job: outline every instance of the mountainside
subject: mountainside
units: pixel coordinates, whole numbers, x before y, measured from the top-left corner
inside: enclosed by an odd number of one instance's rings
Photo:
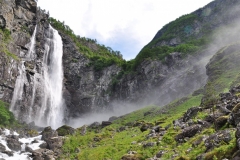
[[[39,134],[36,130],[43,130],[41,139],[46,142],[40,150],[30,151],[32,159],[49,159],[53,158],[68,159],[113,159],[131,160],[184,159],[239,159],[239,133],[240,73],[240,46],[239,42],[240,32],[239,22],[240,2],[236,0],[216,0],[192,13],[181,17],[163,27],[155,36],[152,41],[143,48],[133,61],[125,61],[120,52],[99,44],[95,40],[75,35],[70,27],[52,17],[44,11],[37,7],[37,2],[33,0],[0,0],[0,77],[0,126],[20,128],[21,136],[35,136]],[[18,136],[8,136],[8,144],[19,151],[21,147]],[[2,147],[0,142],[0,160],[1,153],[9,155],[13,154]],[[108,120],[101,123],[95,121]],[[81,127],[76,129],[69,126]],[[15,121],[14,116],[21,124]]]
[[[170,159],[179,160],[197,160],[227,159],[238,160],[240,156],[239,153],[239,109],[240,97],[239,98],[240,89],[239,68],[240,44],[238,43],[227,46],[219,50],[211,59],[207,66],[207,70],[208,78],[207,83],[204,88],[196,91],[191,95],[174,101],[163,107],[151,106],[130,113],[119,117],[112,117],[107,121],[103,121],[102,124],[96,122],[88,126],[83,126],[77,129],[75,135],[69,135],[63,146],[63,153],[61,158],[66,159],[93,159],[97,157],[97,159],[145,160],[166,160]]]
[[[20,68],[25,67],[24,89],[20,101],[14,103],[19,104],[21,110],[17,111],[20,120],[30,122],[31,118],[24,117],[26,113],[35,115],[42,102],[41,96],[43,92],[36,88],[35,81],[35,77],[39,77],[42,72],[44,54],[46,52],[45,43],[49,30],[48,24],[51,24],[59,33],[62,39],[63,49],[63,97],[65,106],[64,119],[65,123],[73,118],[77,118],[82,116],[87,113],[104,112],[113,111],[113,115],[117,115],[128,112],[137,108],[152,104],[163,106],[175,99],[183,97],[204,86],[207,79],[205,68],[210,58],[221,48],[235,41],[239,34],[232,34],[229,39],[224,38],[230,30],[236,30],[234,23],[238,21],[238,1],[228,1],[220,0],[212,2],[204,7],[188,15],[183,16],[165,26],[159,31],[151,42],[137,55],[136,59],[126,62],[119,52],[103,45],[99,45],[96,40],[89,39],[84,37],[76,36],[70,28],[66,25],[53,18],[49,18],[49,15],[40,9],[37,9],[37,5],[35,1],[3,1],[1,13],[2,21],[2,34],[3,39],[2,44],[2,75],[2,100],[6,102],[10,103],[12,99],[16,80]],[[24,60],[29,53],[31,44],[30,37],[35,37],[36,40],[35,45],[34,58],[29,60]],[[166,37],[172,37],[176,39],[181,39],[180,43],[172,44],[166,41]],[[29,106],[36,106],[32,113]],[[7,57],[11,63],[5,63]],[[185,32],[190,27],[190,32]],[[119,108],[125,111],[120,112]],[[44,114],[48,115],[49,110]],[[22,66],[21,61],[25,61]],[[36,31],[34,36],[35,27]]]

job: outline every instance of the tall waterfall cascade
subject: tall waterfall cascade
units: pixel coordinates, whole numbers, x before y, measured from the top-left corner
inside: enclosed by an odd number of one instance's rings
[[[37,58],[35,47],[36,33],[37,27],[36,27],[31,39],[30,43],[25,46],[29,49],[27,54],[20,54],[22,60],[21,64],[18,69],[19,73],[15,85],[14,92],[11,104],[10,109],[14,114],[20,121],[24,121],[28,123],[34,121],[36,125],[42,126],[46,126],[50,125],[51,127],[56,128],[63,124],[65,105],[64,100],[62,96],[63,82],[62,56],[63,52],[63,47],[62,40],[57,30],[49,26],[48,32],[45,36],[44,54],[41,58]]]

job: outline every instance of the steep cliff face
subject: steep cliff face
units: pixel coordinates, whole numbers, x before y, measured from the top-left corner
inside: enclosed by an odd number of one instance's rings
[[[95,71],[93,66],[89,66],[90,60],[87,58],[77,50],[72,41],[67,35],[61,34],[63,41],[63,61],[64,73],[65,83],[64,81],[65,86],[64,95],[67,107],[69,110],[70,115],[74,117],[78,116],[87,112],[100,110],[109,105],[110,98],[108,91],[110,84],[111,86],[112,77],[117,75],[121,68],[116,65],[114,65],[107,67],[100,71]]]
[[[142,107],[150,104],[165,105],[173,100],[187,95],[205,85],[207,78],[205,66],[206,66],[211,56],[220,48],[216,47],[208,47],[206,45],[188,56],[183,52],[173,51],[165,55],[162,59],[154,58],[145,58],[129,72],[125,72],[124,67],[116,63],[97,70],[94,66],[94,60],[90,58],[80,50],[73,38],[61,30],[58,30],[62,40],[63,46],[63,57],[62,59],[64,76],[63,83],[63,101],[65,122],[70,118],[75,118],[81,116],[86,113],[106,110],[111,110],[117,107],[128,106]],[[47,49],[46,42],[54,36],[49,25],[49,16],[38,8],[35,0],[1,0],[0,23],[1,28],[0,37],[0,60],[1,68],[0,73],[1,77],[0,84],[1,88],[0,95],[0,99],[9,103],[14,99],[14,104],[18,104],[17,106],[13,105],[12,109],[20,120],[25,121],[31,121],[36,119],[30,117],[36,117],[43,102],[42,98],[44,93],[42,90],[43,86],[42,79],[44,65],[43,60]],[[224,14],[223,9],[232,7],[239,3],[236,1],[230,2],[222,0],[218,0],[211,3],[203,8],[198,10],[191,15],[183,18],[184,23],[177,27],[174,32],[171,31],[174,27],[173,22],[167,25],[160,30],[150,44],[153,49],[163,45],[170,46],[175,46],[185,41],[179,36],[183,32],[189,37],[194,37],[201,38],[207,33],[205,29],[211,30],[220,26],[224,23],[229,24],[238,18],[232,12],[228,12],[223,18],[216,19],[217,13]],[[19,91],[20,97],[14,97],[13,93],[18,91],[17,87],[18,79],[22,80],[22,91]],[[80,44],[92,49],[97,50],[97,46],[86,44]],[[171,32],[169,41],[161,38],[166,34]],[[196,16],[202,17],[201,21],[195,20]],[[31,37],[35,36],[35,41],[32,45]],[[41,113],[48,115],[49,109]],[[34,48],[34,52],[31,51],[31,44]],[[194,22],[189,27],[188,22]],[[52,59],[46,59],[49,64]],[[229,17],[233,18],[228,21]]]
[[[204,86],[207,77],[205,73],[205,66],[207,63],[207,58],[210,51],[206,51],[183,59],[181,53],[174,52],[165,58],[165,62],[158,60],[146,60],[139,65],[134,73],[121,75],[122,68],[116,65],[112,65],[103,69],[104,70],[98,71],[94,70],[93,66],[89,65],[90,61],[83,54],[79,53],[74,44],[68,36],[61,34],[63,39],[64,53],[63,57],[65,85],[64,95],[67,107],[69,111],[70,117],[76,117],[89,112],[95,112],[101,110],[114,108],[116,106],[121,107],[125,105],[142,107],[151,104],[164,105],[175,99],[189,94],[201,87]]]
[[[19,57],[24,54],[26,54],[28,49],[25,46],[30,40],[31,35],[34,30],[34,25],[36,22],[36,17],[35,13],[36,13],[37,6],[36,2],[31,0],[27,1],[15,0],[17,1],[9,0],[2,0],[0,3],[0,25],[2,29],[0,35],[0,42],[1,46],[0,53],[1,59],[0,57],[1,70],[0,74],[1,76],[1,80],[0,84],[1,88],[1,99],[5,101],[10,103],[11,101],[16,79],[18,74],[18,68],[20,64],[19,61]]]

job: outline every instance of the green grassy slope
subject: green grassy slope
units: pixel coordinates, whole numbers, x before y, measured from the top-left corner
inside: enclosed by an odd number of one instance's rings
[[[215,106],[220,92],[226,91],[232,86],[240,83],[239,73],[240,67],[239,63],[240,59],[240,44],[238,44],[229,45],[221,49],[211,60],[207,68],[207,72],[209,76],[208,83],[200,92],[196,92],[192,95],[173,102],[161,108],[157,106],[150,106],[145,108],[120,117],[114,121],[111,125],[104,128],[99,127],[95,128],[87,127],[87,131],[85,135],[80,135],[80,127],[76,134],[65,139],[63,150],[62,159],[75,159],[73,158],[84,160],[96,159],[100,160],[104,159],[115,160],[120,159],[124,157],[129,159],[142,160],[153,157],[160,151],[163,151],[162,159],[196,159],[197,156],[204,154],[205,159],[209,160],[214,159],[231,158],[236,149],[235,127],[228,124],[217,130],[215,125],[212,123],[194,136],[179,144],[175,139],[178,134],[182,132],[182,129],[173,125],[173,121],[177,120],[182,117],[187,110],[192,107],[201,105],[203,109],[196,114],[189,122],[196,124],[203,120],[209,115],[213,113],[212,107]],[[220,146],[206,152],[206,147],[203,140],[198,145],[194,145],[198,140],[222,130],[228,128],[232,138],[228,143],[222,142]],[[152,127],[160,126],[165,133],[163,136],[149,137]],[[136,154],[128,155],[129,151],[136,151]],[[215,108],[214,112],[219,113],[218,109]],[[202,103],[205,102],[211,102],[212,103]],[[81,152],[75,152],[79,150]],[[209,104],[211,104],[209,109]]]

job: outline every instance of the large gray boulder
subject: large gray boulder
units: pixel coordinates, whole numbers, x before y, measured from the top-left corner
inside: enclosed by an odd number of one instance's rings
[[[21,149],[21,142],[20,144],[19,140],[17,136],[8,136],[7,139],[7,146],[12,150],[16,151],[20,151]]]
[[[42,137],[41,139],[45,141],[46,141],[51,138],[53,137],[57,137],[58,136],[58,132],[55,130],[54,130],[49,126],[45,128],[44,129],[41,133]]]

